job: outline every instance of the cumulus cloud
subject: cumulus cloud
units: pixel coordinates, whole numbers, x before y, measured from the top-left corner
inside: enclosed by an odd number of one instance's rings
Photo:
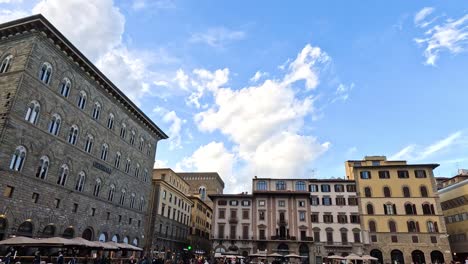
[[[193,33],[190,38],[188,42],[197,43],[202,43],[210,46],[216,48],[222,48],[233,41],[245,39],[246,33],[242,31],[231,30],[225,27],[214,27],[202,32]]]
[[[425,64],[434,66],[442,51],[447,50],[453,54],[457,54],[466,51],[468,43],[468,14],[467,14],[457,19],[449,18],[444,21],[433,26],[424,32],[424,37],[415,38],[414,41],[422,47],[424,47],[424,55],[426,59]],[[415,17],[415,23],[420,27],[424,27],[434,22],[436,20],[426,21],[427,16],[432,13],[433,9],[422,9]]]
[[[263,77],[269,76],[268,75],[268,73],[260,71],[257,71],[254,76],[253,75],[250,79],[250,81],[254,83],[258,81]]]
[[[186,122],[179,117],[177,115],[175,111],[171,111],[166,113],[163,117],[163,121],[167,123],[171,123],[168,131],[170,145],[170,149],[180,148],[181,146],[181,134],[182,124]]]

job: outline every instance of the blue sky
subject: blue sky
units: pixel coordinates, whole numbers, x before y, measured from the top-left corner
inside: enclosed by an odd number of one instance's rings
[[[361,158],[366,155],[384,155],[417,163],[423,162],[440,163],[435,175],[450,176],[459,168],[468,168],[468,135],[465,106],[468,96],[468,13],[465,1],[393,1],[392,5],[376,1],[262,1],[196,1],[144,0],[126,1],[42,0],[38,1],[0,0],[0,22],[41,12],[97,65],[172,138],[159,142],[156,166],[188,171],[218,171],[227,183],[226,192],[248,191],[251,177],[344,177],[344,160]]]

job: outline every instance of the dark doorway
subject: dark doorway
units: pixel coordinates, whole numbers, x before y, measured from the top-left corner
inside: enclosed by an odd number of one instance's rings
[[[403,253],[399,250],[392,250],[391,253],[391,258],[392,264],[404,264],[404,260]]]

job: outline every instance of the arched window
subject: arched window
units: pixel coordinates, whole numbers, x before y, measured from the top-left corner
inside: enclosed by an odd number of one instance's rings
[[[144,182],[147,182],[148,180],[148,170],[146,169],[144,169],[144,177],[143,178]]]
[[[123,205],[125,201],[125,197],[126,191],[127,190],[123,189],[121,190],[121,194],[119,202],[120,205]]]
[[[410,197],[410,191],[409,187],[405,186],[402,188],[403,194],[403,196],[407,198]]]
[[[4,73],[8,72],[8,71],[10,68],[11,62],[13,58],[13,55],[9,54],[11,55],[6,56],[3,60],[0,66],[0,73]]]
[[[40,160],[38,169],[36,173],[36,177],[41,179],[45,179],[47,175],[49,166],[49,158],[46,156],[42,156]]]
[[[429,233],[433,233],[438,232],[437,227],[437,222],[428,221],[427,224],[427,229]]]
[[[101,150],[101,159],[105,161],[107,158],[108,150],[108,146],[107,144],[103,144]]]
[[[422,205],[423,214],[426,215],[431,215],[435,214],[434,206],[432,204],[426,203]]]
[[[391,192],[389,187],[385,187],[383,188],[384,196],[385,197],[391,197]]]
[[[29,105],[27,111],[26,110],[25,120],[29,122],[29,123],[36,124],[39,116],[40,108],[40,104],[36,101],[32,101]]]
[[[71,83],[69,79],[68,78],[64,78],[61,83],[60,86],[60,94],[63,96],[67,98],[69,95],[71,87]]]
[[[88,133],[85,145],[84,151],[88,153],[91,153],[92,148],[94,140],[93,136],[89,134]]]
[[[296,182],[296,191],[306,191],[306,185],[304,181],[300,181]]]
[[[372,196],[371,189],[370,187],[365,187],[364,189],[365,197],[371,197]]]
[[[111,239],[112,242],[117,242],[115,243],[119,242],[119,239],[117,235],[114,235]]]
[[[59,176],[57,182],[58,185],[65,186],[67,178],[69,173],[69,169],[67,165],[65,164],[63,164],[60,168],[59,172]]]
[[[428,197],[428,192],[426,186],[422,186],[420,187],[421,197]]]
[[[373,215],[374,213],[374,209],[373,205],[369,203],[366,207],[367,207],[367,214],[369,215]]]
[[[101,110],[101,106],[99,102],[95,102],[93,110],[92,117],[97,120],[99,119]]]
[[[41,68],[39,77],[42,82],[46,84],[49,84],[50,82],[52,71],[52,67],[50,63],[46,62],[44,62]]]
[[[143,151],[144,141],[145,140],[141,137],[140,136],[139,149],[141,151]]]
[[[383,205],[384,209],[385,216],[386,215],[396,215],[397,213],[396,209],[396,205],[391,203],[388,203]]]
[[[138,246],[138,238],[134,238],[132,242],[132,243],[134,246]]]
[[[94,188],[93,193],[94,196],[99,196],[99,195],[101,188],[101,181],[98,177],[98,179],[96,179]]]
[[[125,139],[126,135],[126,124],[124,123],[121,124],[120,137],[123,139]]]
[[[79,95],[78,102],[77,106],[81,109],[84,109],[86,105],[87,96],[85,91],[80,91]]]
[[[113,129],[114,119],[114,115],[111,113],[110,112],[107,124],[107,126],[109,129]]]
[[[406,215],[416,215],[417,213],[415,204],[410,203],[406,203],[405,206],[405,211]]]
[[[147,147],[147,155],[150,156],[151,154],[152,145],[150,144],[148,144]]]
[[[113,201],[115,192],[115,186],[116,185],[112,184],[111,183],[108,195],[108,199],[109,201]]]
[[[51,122],[49,124],[49,133],[56,136],[59,132],[61,124],[61,119],[60,115],[56,114],[53,114],[52,117]]]
[[[407,224],[408,232],[419,232],[419,226],[418,222],[412,221],[408,221]]]
[[[286,190],[286,182],[282,180],[278,180],[280,181],[276,181],[276,190]]]
[[[140,211],[143,211],[144,205],[144,198],[142,197],[140,197],[140,201],[139,208]]]
[[[17,171],[21,171],[22,167],[23,167],[26,156],[26,148],[23,146],[18,146],[15,150],[10,163],[10,169],[13,170]]]
[[[140,164],[138,163],[137,162],[135,169],[134,175],[137,179],[139,176],[140,168]]]
[[[388,224],[390,232],[395,232],[393,233],[397,232],[397,229],[396,224],[393,220],[389,220]]]
[[[131,160],[129,159],[126,160],[125,169],[125,173],[129,173],[130,170]]]
[[[369,220],[369,231],[372,232],[377,232],[376,224],[375,221],[371,220],[370,222]]]
[[[70,129],[69,135],[68,138],[68,142],[73,145],[75,145],[77,141],[79,130],[77,125],[72,125]]]
[[[117,168],[119,168],[120,164],[121,157],[121,153],[119,152],[117,152],[115,156],[114,166]]]
[[[75,189],[76,190],[80,192],[82,192],[84,189],[85,180],[86,176],[84,171],[80,171],[78,175],[78,179],[76,184]]]
[[[258,181],[257,184],[257,190],[267,190],[267,185],[266,181]]]
[[[200,199],[204,201],[206,198],[206,187],[204,186],[200,186],[199,189]]]
[[[135,195],[136,197],[135,193],[132,193],[130,199],[130,208],[134,208],[135,200]]]
[[[133,130],[131,131],[130,144],[133,145],[134,145],[135,141],[136,132]]]

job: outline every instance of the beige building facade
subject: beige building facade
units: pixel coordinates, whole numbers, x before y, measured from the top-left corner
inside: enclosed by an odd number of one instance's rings
[[[213,215],[213,211],[211,207],[204,201],[200,199],[200,195],[192,195],[188,197],[193,201],[190,228],[189,243],[192,248],[192,253],[201,256],[208,256],[211,252],[211,247],[210,238],[212,221]]]

